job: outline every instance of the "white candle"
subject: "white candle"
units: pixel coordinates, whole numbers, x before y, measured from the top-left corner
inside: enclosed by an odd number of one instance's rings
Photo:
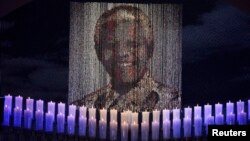
[[[34,99],[31,99],[29,96],[26,100],[26,110],[28,110],[29,109],[31,113],[31,120],[33,117],[33,111],[34,107],[33,109],[34,105]]]
[[[106,133],[107,123],[105,119],[104,121],[103,117],[100,121],[99,119],[99,136],[101,140],[102,140],[106,139]]]
[[[122,112],[121,115],[121,121],[119,122],[124,123],[124,122],[128,123],[128,121],[127,112]]]
[[[125,121],[124,120],[121,124],[121,141],[128,141],[128,130],[129,126],[127,122]],[[126,114],[127,116],[127,113]]]
[[[170,110],[164,109],[163,112],[163,121],[168,120],[170,120]]]
[[[127,116],[127,122],[130,130],[130,126],[132,122],[132,111],[128,110],[127,112],[126,110]]]
[[[207,116],[207,120],[206,124],[207,122],[206,127],[206,135],[208,135],[208,125],[213,125],[214,123],[214,117],[213,116],[209,116],[208,118]]]
[[[68,114],[67,121],[67,131],[69,135],[73,135],[75,132],[75,117],[71,114],[69,116]],[[74,111],[70,112],[72,113]]]
[[[64,133],[65,127],[65,104],[61,102],[58,103],[58,107],[57,122],[57,132],[60,133]]]
[[[212,115],[212,106],[208,104],[204,106],[204,120],[205,126],[207,123],[206,122],[208,117]]]
[[[173,119],[173,138],[177,139],[180,138],[181,126],[181,120],[177,118]]]
[[[65,104],[61,102],[59,102],[58,105],[58,114],[61,113],[61,114],[65,115]]]
[[[159,140],[159,125],[160,123],[156,120],[155,119],[152,123],[152,140]]]
[[[68,115],[72,115],[75,119],[76,111],[76,106],[72,104],[70,105],[69,106],[69,111]]]
[[[142,122],[141,125],[141,140],[144,141],[148,141],[149,131],[149,126],[148,122],[144,121],[146,122]]]
[[[24,128],[30,129],[32,124],[32,111],[30,109],[26,109],[25,111],[24,109]]]
[[[198,137],[202,136],[202,118],[197,116],[194,118],[194,124],[195,136]]]
[[[137,112],[133,112],[132,115],[132,123],[134,123],[138,124],[138,113]]]
[[[158,110],[154,110],[153,113],[153,121],[155,121],[159,122],[160,120],[160,111]]]
[[[223,105],[219,103],[217,104],[215,104],[215,116],[222,114],[223,114],[222,109],[223,109]]]
[[[82,136],[86,136],[86,132],[87,122],[87,118],[83,116],[80,116],[79,119],[79,135]]]
[[[244,111],[244,102],[240,100],[237,102],[237,113],[239,113],[243,111]]]
[[[198,106],[198,105],[194,107],[194,118],[197,117],[201,117],[201,106]]]
[[[171,128],[170,124],[170,120],[169,119],[165,119],[163,122],[163,139],[170,139],[170,126]]]
[[[43,106],[44,103],[42,99],[41,101],[40,99],[36,101],[36,111],[40,111],[43,112],[44,111]]]
[[[94,118],[95,112],[92,111],[92,115],[89,115],[92,117],[89,117],[88,123],[89,129],[88,127],[89,131],[89,137],[92,138],[96,138],[96,119]]]
[[[82,106],[79,108],[79,117],[85,117],[86,119],[87,107],[83,106]]]
[[[235,114],[233,113],[229,113],[228,115],[227,113],[226,120],[227,125],[234,125],[235,123]]]
[[[36,130],[43,130],[43,112],[39,110],[37,110],[35,114],[35,121],[36,125],[35,123],[36,127]]]
[[[131,128],[131,141],[137,141],[138,139],[138,122],[134,121],[132,121]]]
[[[17,127],[21,127],[21,122],[22,124],[21,120],[22,122],[22,105],[23,97],[19,96],[15,97],[15,102],[14,117],[14,126]]]
[[[114,141],[117,140],[117,125],[118,125],[116,121],[115,120],[111,120],[110,123],[110,140]]]
[[[180,119],[180,109],[173,109],[173,119]]]
[[[21,127],[22,115],[22,109],[18,108],[20,107],[15,107],[14,112],[14,126],[17,127]]]
[[[19,96],[15,97],[15,108],[17,108],[17,107],[21,110],[22,110],[22,106],[23,98],[24,97]]]
[[[65,114],[63,113],[58,113],[57,116],[57,132],[60,133],[64,133],[65,119]]]
[[[142,122],[149,123],[149,112],[142,112]]]
[[[100,109],[100,113],[99,128],[99,135],[100,139],[106,139],[106,135],[107,121],[107,110],[103,108],[104,109]]]
[[[95,119],[96,117],[96,108],[92,108],[94,107],[90,108],[89,109],[89,118],[91,118]]]
[[[244,119],[245,115],[244,112],[245,114],[244,109],[244,102],[240,100],[237,102],[237,118],[238,124],[242,124],[241,125],[245,122],[245,117]]]
[[[45,114],[45,131],[50,132],[52,132],[53,131],[53,127],[54,115],[50,112],[49,112]]]
[[[52,116],[52,122],[54,122],[55,116],[55,102],[50,101],[49,103],[48,101],[48,114],[49,112]]]
[[[220,113],[216,115],[215,118],[215,124],[218,125],[223,125],[224,123],[224,115]]]
[[[191,131],[192,127],[191,129],[192,125],[191,127],[192,123],[191,125],[192,119],[191,121],[192,115],[192,108],[188,107],[189,108],[184,108],[184,113],[185,115],[183,121],[184,135],[184,137],[191,137]]]
[[[230,101],[226,103],[226,123],[229,125],[233,125],[235,122],[234,105],[234,103],[231,103]]]
[[[228,115],[232,113],[233,115],[234,113],[234,103],[233,103],[229,101],[229,102],[226,103],[226,114]]]
[[[4,114],[3,125],[8,126],[10,125],[10,118],[12,106],[12,96],[8,95],[6,97],[5,95],[4,108]]]
[[[111,114],[110,119],[110,121],[114,121],[117,122],[117,110],[113,109],[110,110],[110,116]]]

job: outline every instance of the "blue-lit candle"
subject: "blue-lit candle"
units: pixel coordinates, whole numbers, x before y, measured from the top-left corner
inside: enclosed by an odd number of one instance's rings
[[[184,134],[184,137],[191,137],[191,131],[192,127],[191,129],[192,125],[192,119],[191,121],[192,117],[192,108],[188,107],[186,108],[184,108],[184,115],[185,113],[183,121]]]
[[[73,135],[75,132],[75,121],[76,107],[75,105],[69,105],[69,110],[67,120],[67,128],[68,134]]]
[[[165,140],[166,139],[170,139],[170,126],[171,128],[170,123],[170,110],[164,109],[163,112],[163,128],[162,126],[163,130],[163,139]]]
[[[160,111],[158,110],[154,110],[153,113],[152,129],[152,140],[158,140],[159,138],[159,134],[160,120]]]
[[[248,119],[250,122],[250,100],[248,100]]]
[[[89,114],[88,125],[89,137],[92,138],[96,138],[96,108],[92,108],[94,107],[90,108],[89,109]]]
[[[226,103],[226,122],[228,125],[232,125],[235,124],[235,120],[234,107],[234,103],[233,103],[229,101],[230,102]]]
[[[81,106],[79,109],[79,135],[82,136],[86,136],[86,131],[87,123],[87,119],[86,115],[87,109],[85,106]]]
[[[44,111],[43,106],[43,102],[44,104],[43,100],[38,100],[36,101],[36,105],[35,120],[36,130],[43,130],[43,113],[44,115],[43,109]]]
[[[213,116],[209,116],[208,118],[207,116],[207,120],[206,124],[207,122],[206,127],[206,135],[208,135],[208,125],[214,125],[214,117]]]
[[[22,105],[23,97],[19,96],[17,96],[16,98],[15,96],[15,101],[14,116],[14,126],[17,127],[21,127],[22,119]]]
[[[6,97],[5,95],[4,104],[4,114],[3,125],[8,126],[10,125],[10,120],[12,105],[12,96],[11,95],[7,95]]]
[[[237,102],[237,120],[239,125],[245,125],[247,122],[247,116],[244,110],[244,102],[240,100],[240,101]]]
[[[51,113],[52,115],[53,122],[54,122],[55,116],[55,102],[50,101],[49,103],[48,101],[48,113]]]
[[[201,106],[198,106],[198,105],[194,107],[194,126],[195,132],[194,132],[196,137],[198,137],[202,136],[202,125],[201,110]]]
[[[217,104],[215,104],[215,124],[218,125],[223,125],[224,123],[223,107],[223,105],[219,103]]]
[[[180,114],[180,109],[174,109],[173,112],[173,138],[178,139],[176,138],[180,138],[181,125]]]
[[[57,122],[57,132],[60,133],[64,133],[65,121],[65,104],[60,102],[59,104],[58,102],[58,107]]]
[[[212,106],[208,104],[204,106],[204,122],[205,126],[207,123],[206,122],[208,117],[212,115]]]
[[[31,129],[33,117],[33,111],[34,107],[33,109],[34,105],[34,99],[32,99],[28,97],[26,100],[26,109],[24,111],[24,128]]]
[[[52,132],[53,130],[53,123],[54,117],[52,113],[50,112],[49,112],[45,114],[45,131],[48,132]]]

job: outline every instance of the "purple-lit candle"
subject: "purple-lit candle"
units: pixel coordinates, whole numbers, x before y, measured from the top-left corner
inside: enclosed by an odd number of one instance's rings
[[[247,116],[244,110],[244,102],[240,100],[240,101],[237,102],[237,120],[239,125],[245,125],[247,122]]]
[[[72,104],[73,105],[69,105],[69,110],[67,120],[67,128],[68,134],[73,135],[75,132],[75,120],[76,110],[76,106]]]
[[[11,95],[7,95],[6,97],[5,95],[4,106],[4,114],[3,125],[8,126],[10,125],[10,118],[12,106],[12,96]]]
[[[87,119],[86,115],[87,109],[85,106],[81,106],[79,109],[79,135],[82,136],[86,136],[86,131],[87,123]]]
[[[88,127],[89,131],[89,137],[92,138],[96,138],[96,108],[92,108],[94,107],[90,108],[89,109],[89,113],[88,126],[89,128]]]
[[[54,118],[53,120],[54,117],[52,113],[50,112],[49,112],[45,114],[45,131],[48,132],[52,132],[53,130],[53,122]]]
[[[163,112],[163,139],[170,139],[170,111],[166,109],[164,109]]]
[[[250,122],[250,100],[248,100],[248,119]]]
[[[214,125],[214,117],[213,116],[209,116],[208,118],[207,116],[206,129],[206,135],[208,135],[208,125]]]
[[[121,115],[121,122],[120,120],[121,126],[121,141],[127,141],[128,139],[128,127],[129,129],[128,120],[128,113],[126,112],[122,112]]]
[[[26,109],[24,111],[24,128],[30,129],[32,124],[33,114],[34,101],[35,100],[28,97],[26,100]]]
[[[196,137],[198,137],[202,136],[202,125],[201,110],[201,106],[198,106],[198,105],[194,107],[194,128],[195,132],[194,133]]]
[[[43,102],[44,104],[43,100],[38,100],[36,101],[36,105],[35,120],[36,130],[43,130],[43,113],[44,115],[43,108]]]
[[[207,123],[206,122],[208,117],[212,115],[212,106],[208,104],[207,103],[204,107],[204,122],[205,126]]]
[[[178,139],[176,138],[180,138],[181,126],[180,113],[180,109],[174,109],[173,112],[173,138]]]
[[[64,130],[65,124],[65,104],[60,102],[59,104],[58,102],[58,107],[57,122],[57,132],[60,133],[64,133],[65,128]]]
[[[51,113],[53,118],[53,122],[54,122],[55,112],[55,102],[50,101],[49,103],[48,101],[48,112],[50,112]]]
[[[192,120],[192,108],[188,107],[186,108],[184,108],[184,113],[185,115],[183,121],[184,135],[184,137],[191,137],[192,122],[191,118]]]
[[[138,139],[138,127],[139,129],[138,120],[138,114],[139,113],[136,112],[132,113],[132,117],[131,132],[131,141],[137,141]]]
[[[215,124],[218,125],[223,125],[224,123],[223,107],[223,105],[219,103],[217,104],[215,104]]]
[[[118,126],[117,121],[117,110],[113,109],[111,109],[110,112],[110,140],[115,141],[113,140],[117,140],[117,127],[118,129],[117,124]]]
[[[148,140],[149,132],[148,134],[149,130],[149,112],[145,111],[146,112],[142,112],[142,116],[141,131],[141,140],[146,141]]]
[[[159,138],[159,134],[160,120],[160,111],[158,110],[154,110],[153,113],[152,129],[152,140],[158,140]]]
[[[107,110],[103,108],[104,109],[100,109],[100,113],[99,128],[99,135],[100,139],[106,139],[106,135],[107,121]]]
[[[21,122],[22,124],[21,120],[22,122],[22,105],[23,97],[19,96],[17,96],[16,98],[15,96],[15,101],[14,116],[14,126],[17,127],[21,127]]]
[[[229,102],[226,103],[226,122],[228,125],[232,125],[235,124],[235,120],[234,107],[234,103],[233,103],[229,101]]]

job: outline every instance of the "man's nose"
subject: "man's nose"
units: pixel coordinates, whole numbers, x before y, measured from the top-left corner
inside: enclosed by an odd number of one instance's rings
[[[118,55],[121,57],[127,57],[131,55],[132,55],[134,49],[133,48],[133,47],[126,46],[124,43],[123,45],[119,45],[119,47],[117,49]]]

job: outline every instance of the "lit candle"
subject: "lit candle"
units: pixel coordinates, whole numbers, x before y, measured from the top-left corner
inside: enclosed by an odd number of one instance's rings
[[[139,113],[135,112],[133,114],[132,112],[132,117],[131,132],[131,141],[137,141],[138,139],[138,114]]]
[[[214,117],[213,116],[209,116],[208,118],[207,116],[207,120],[206,124],[207,122],[206,127],[206,135],[208,135],[208,125],[213,125],[214,123]]]
[[[96,108],[92,108],[94,107],[90,108],[89,109],[89,118],[88,122],[89,128],[88,127],[89,131],[89,137],[91,138],[95,138],[96,136]]]
[[[69,104],[68,110],[69,108],[68,112],[69,110],[67,120],[67,124],[68,134],[73,135],[75,132],[75,120],[76,110],[76,106],[72,104],[70,106]]]
[[[49,103],[48,101],[48,114],[49,112],[52,116],[52,124],[54,122],[55,112],[55,102],[50,101]]]
[[[111,120],[113,121],[110,121],[110,140],[113,141],[117,140],[117,125],[118,125],[116,121],[115,120]]]
[[[5,95],[4,106],[4,114],[3,125],[8,126],[10,125],[10,118],[12,106],[12,96],[8,95],[6,97]]]
[[[110,112],[110,140],[115,141],[113,140],[117,140],[117,124],[118,126],[117,121],[117,110],[113,109],[111,109]]]
[[[170,111],[166,109],[163,109],[163,139],[165,140],[166,139],[170,139]]]
[[[24,109],[24,128],[30,129],[32,124],[32,113],[33,113],[30,109],[26,109],[25,111]]]
[[[43,110],[43,101],[41,100],[37,100],[36,103],[36,111],[35,115],[36,123],[35,121],[36,125],[36,130],[43,130],[43,113],[44,115]]]
[[[159,124],[160,118],[160,111],[158,110],[154,110],[153,113],[152,129],[152,140],[158,140],[159,138],[159,126],[160,122]]]
[[[149,112],[145,111],[146,112],[142,112],[142,116],[141,131],[141,140],[146,141],[148,140],[149,132],[148,134],[149,130]]]
[[[21,127],[22,115],[22,105],[23,97],[19,96],[18,96],[16,97],[15,98],[15,102],[14,117],[14,126],[17,127]]]
[[[31,112],[31,120],[33,117],[33,111],[34,103],[34,99],[31,99],[29,96],[26,100],[26,110],[28,110],[28,108]]]
[[[53,120],[54,117],[52,113],[50,112],[49,112],[45,114],[45,131],[50,132],[54,131],[53,130],[53,122],[54,118]]]
[[[200,137],[202,134],[202,125],[201,110],[201,106],[198,106],[198,105],[194,107],[194,128],[195,132],[194,132],[196,137]]]
[[[128,123],[124,120],[125,121],[121,122],[121,141],[128,141],[128,127],[129,129]],[[126,117],[127,117],[127,116],[126,115]]]
[[[128,110],[126,111],[127,115],[127,121],[129,128],[129,130],[132,122],[132,111]]]
[[[79,135],[82,136],[86,136],[86,131],[87,123],[87,119],[86,115],[87,109],[85,106],[81,106],[79,109],[79,127],[78,125],[79,129]]]
[[[64,133],[65,128],[64,130],[65,124],[65,104],[61,102],[58,103],[58,107],[57,122],[57,132],[60,133]]]
[[[75,132],[75,118],[71,113],[69,116],[68,114],[67,121],[67,131],[69,135],[73,135]]]
[[[246,120],[247,122],[246,117],[247,119],[246,115],[246,114],[244,110],[244,102],[240,100],[240,101],[237,102],[237,120],[239,125],[242,125],[246,124]]]
[[[191,127],[192,123],[191,125],[192,120],[191,122],[192,116],[192,108],[188,107],[189,108],[184,108],[184,113],[185,115],[183,121],[184,135],[184,137],[191,137],[191,129],[192,125]]]
[[[212,115],[212,106],[208,104],[204,106],[204,122],[205,126],[207,123],[206,122],[208,117]]]
[[[248,100],[248,119],[250,122],[250,100]]]
[[[222,111],[223,107],[223,105],[219,103],[217,104],[215,104],[215,124],[218,125],[223,125],[224,123],[224,116]]]
[[[177,139],[180,138],[181,123],[180,116],[180,109],[174,109],[173,112],[173,138]]]
[[[231,103],[230,100],[227,104],[226,102],[226,122],[228,125],[232,125],[235,124],[235,120],[234,107],[234,103]]]
[[[105,109],[100,109],[100,113],[99,128],[99,135],[100,139],[106,139],[106,135],[107,121],[107,110]]]

